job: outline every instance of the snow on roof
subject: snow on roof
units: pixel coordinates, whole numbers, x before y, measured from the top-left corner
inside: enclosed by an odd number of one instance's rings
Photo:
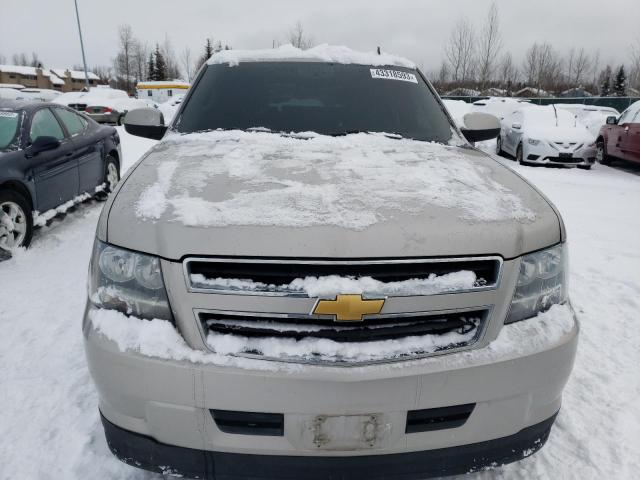
[[[0,84],[0,88],[7,88],[19,90],[25,88],[24,85],[17,84],[1,83]]]
[[[0,65],[0,71],[7,73],[13,73],[21,75],[37,75],[37,67],[26,66],[8,65]],[[49,76],[47,72],[43,68],[43,73],[45,76]]]
[[[139,89],[144,88],[162,87],[171,88],[171,87],[176,88],[181,88],[183,87],[188,88],[191,86],[190,83],[179,80],[175,80],[171,81],[149,81],[139,82],[135,87]]]
[[[333,46],[324,44],[305,50],[297,48],[289,44],[272,49],[252,50],[223,50],[214,54],[206,63],[210,65],[227,63],[231,66],[235,66],[242,62],[264,62],[287,61],[314,61],[332,63],[380,66],[390,65],[411,68],[415,68],[415,64],[409,60],[398,56],[384,53],[378,54],[374,52],[359,52],[344,46]]]
[[[55,75],[62,79],[67,78],[67,72],[69,73],[72,79],[83,80],[85,79],[84,71],[61,69],[50,69]],[[100,79],[95,73],[91,72],[87,72],[89,80],[98,80]]]

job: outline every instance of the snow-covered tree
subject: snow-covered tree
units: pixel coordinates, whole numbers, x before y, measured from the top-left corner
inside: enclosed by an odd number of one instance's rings
[[[154,53],[155,73],[155,78],[152,80],[160,81],[167,80],[167,65],[163,54],[158,44],[156,44],[156,48]]]
[[[605,97],[611,95],[611,83],[612,69],[608,64],[606,67],[600,74],[599,82],[600,86],[600,96]]]
[[[613,87],[613,92],[615,96],[619,96],[621,97],[626,95],[627,84],[626,83],[626,75],[624,65],[621,65],[618,70]]]

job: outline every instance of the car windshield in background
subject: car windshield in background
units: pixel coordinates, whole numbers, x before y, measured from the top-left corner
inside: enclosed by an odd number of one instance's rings
[[[247,62],[234,67],[224,64],[208,66],[183,111],[176,127],[177,131],[185,133],[219,129],[242,129],[263,128],[277,132],[314,132],[330,135],[340,135],[358,132],[382,132],[398,134],[411,139],[447,143],[453,135],[448,119],[426,83],[415,70],[398,67],[386,67],[376,68],[360,65],[333,64],[317,62]]]
[[[14,143],[18,129],[20,115],[18,112],[10,111],[0,111],[0,150],[5,150],[10,148]]]

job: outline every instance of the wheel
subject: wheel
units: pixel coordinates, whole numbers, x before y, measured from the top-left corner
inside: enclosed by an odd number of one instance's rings
[[[12,251],[19,247],[28,247],[31,242],[33,233],[33,218],[29,203],[25,197],[17,192],[10,190],[0,191],[0,249],[8,251]]]
[[[520,165],[524,165],[523,154],[523,148],[522,144],[519,144],[517,148],[516,155],[516,160]]]
[[[596,143],[596,161],[603,165],[609,165],[611,162],[611,157],[607,155],[606,151],[606,147],[603,139],[599,139]]]
[[[107,155],[105,162],[105,174],[103,182],[104,188],[103,190],[96,195],[99,200],[106,200],[109,193],[113,192],[120,178],[119,165],[117,160],[111,155]]]
[[[501,135],[498,135],[496,142],[496,154],[500,156],[501,156],[503,152],[502,148],[502,144]]]

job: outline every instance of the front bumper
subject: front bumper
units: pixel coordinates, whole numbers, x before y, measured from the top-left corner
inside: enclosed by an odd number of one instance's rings
[[[554,148],[542,141],[537,145],[533,145],[526,143],[523,153],[524,162],[535,164],[555,165],[566,166],[584,166],[593,165],[596,160],[596,150],[595,145],[592,147],[585,145],[580,148],[574,150],[572,146],[565,148],[561,146]],[[571,158],[562,158],[559,154],[571,154]]]
[[[283,458],[285,467],[326,461],[327,468],[349,468],[375,456],[385,457],[393,468],[408,469],[405,477],[424,476],[430,471],[419,458],[438,459],[436,465],[466,464],[468,457],[455,458],[456,452],[477,450],[497,463],[518,460],[532,445],[505,457],[501,447],[491,446],[495,440],[518,441],[518,434],[551,419],[560,408],[562,391],[572,368],[578,337],[578,323],[573,319],[571,327],[548,338],[537,338],[544,327],[532,319],[504,327],[509,342],[494,341],[485,348],[400,363],[347,368],[273,364],[262,370],[244,366],[197,363],[144,356],[133,350],[123,349],[94,329],[90,320],[84,323],[85,345],[90,370],[99,392],[101,412],[110,424],[146,439],[139,459],[112,443],[117,455],[144,465],[149,458],[154,459],[147,468],[174,467],[155,443],[197,451],[207,465],[212,461],[225,462],[237,455],[274,457],[276,464]],[[324,450],[305,443],[305,428],[318,416],[371,415],[380,415],[390,427],[385,441],[373,448]],[[284,433],[280,436],[243,435],[225,432],[217,425],[211,413],[213,409],[243,412],[258,412],[284,414]],[[463,425],[442,430],[406,433],[407,411],[455,406],[474,403],[474,410]],[[409,465],[395,468],[394,455],[404,457],[401,462],[416,461],[419,465],[413,474]],[[542,440],[545,435],[537,433],[536,440]],[[551,423],[538,432],[548,431]],[[477,469],[485,465],[478,459]]]
[[[108,445],[114,455],[124,462],[133,466],[164,474],[206,479],[286,479],[297,480],[303,478],[308,480],[333,478],[348,479],[421,479],[439,476],[468,474],[492,466],[510,463],[531,455],[541,448],[546,442],[556,415],[507,437],[466,445],[420,452],[352,457],[311,457],[240,454],[191,449],[164,444],[149,437],[125,430],[110,422],[102,415],[102,420]]]

